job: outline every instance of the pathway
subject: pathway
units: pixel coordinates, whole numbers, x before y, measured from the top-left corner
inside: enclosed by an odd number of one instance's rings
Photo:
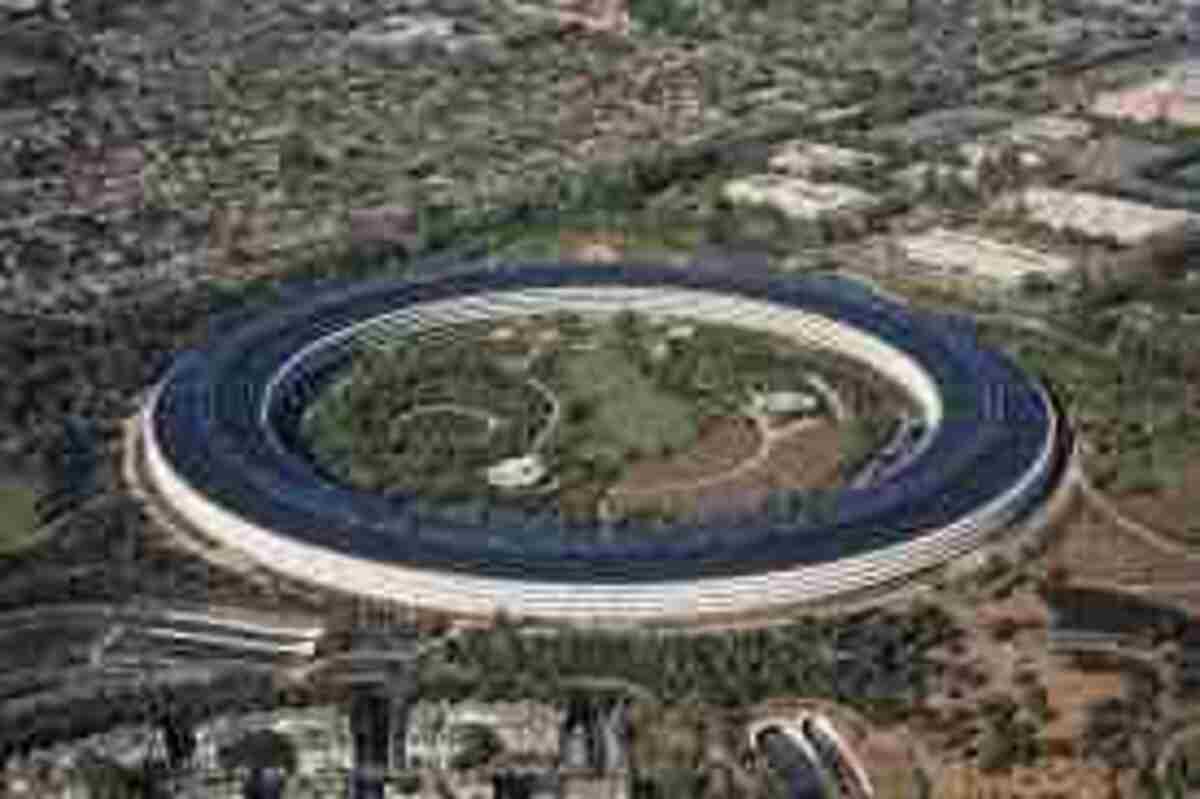
[[[651,485],[639,488],[628,488],[612,492],[621,496],[634,497],[681,491],[693,491],[728,482],[763,466],[770,457],[772,447],[775,441],[812,427],[818,423],[818,419],[806,418],[794,421],[782,428],[771,430],[766,415],[756,413],[749,416],[758,430],[759,445],[755,452],[728,470],[717,474],[681,482]]]

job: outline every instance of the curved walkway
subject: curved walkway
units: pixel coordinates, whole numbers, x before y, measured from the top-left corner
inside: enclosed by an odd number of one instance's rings
[[[441,412],[447,412],[483,420],[487,425],[489,433],[503,421],[497,414],[484,410],[451,402],[443,402],[419,406],[397,416],[394,421],[398,423],[417,416]]]
[[[487,423],[489,433],[506,420],[500,415],[488,410],[453,402],[440,402],[416,407],[398,416],[395,421],[400,422],[412,417],[428,413],[449,412],[481,419]],[[529,447],[529,451],[537,452],[543,449],[547,441],[557,428],[561,417],[561,403],[554,391],[537,378],[529,377],[525,382],[534,388],[546,401],[549,408],[549,414],[545,423]]]

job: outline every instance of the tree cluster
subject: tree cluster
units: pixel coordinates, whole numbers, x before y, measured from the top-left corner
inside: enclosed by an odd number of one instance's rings
[[[739,707],[777,696],[800,695],[829,697],[852,704],[881,719],[896,719],[929,691],[936,667],[926,653],[954,636],[951,619],[932,605],[908,614],[873,612],[847,619],[827,620],[807,619],[782,628],[717,635],[653,635],[571,631],[554,636],[523,635],[518,627],[504,625],[492,631],[470,633],[456,640],[425,665],[423,693],[443,693],[460,698],[470,695],[495,700],[547,695],[553,698],[570,678],[599,675],[642,687],[670,705],[698,697],[718,706]]]

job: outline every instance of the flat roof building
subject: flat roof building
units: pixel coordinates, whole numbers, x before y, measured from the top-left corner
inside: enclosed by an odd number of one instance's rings
[[[1023,206],[1032,220],[1055,230],[1067,230],[1088,238],[1113,238],[1120,246],[1133,246],[1149,237],[1197,222],[1197,215],[1183,210],[1161,208],[1120,198],[1084,192],[1069,191],[1044,187],[1032,187],[1019,194],[1008,195],[997,200],[997,207],[1006,210],[1014,210]]]
[[[872,195],[853,186],[835,183],[818,183],[794,177],[770,174],[761,174],[731,181],[725,185],[723,193],[726,199],[736,204],[763,205],[774,207],[790,218],[811,220],[827,215],[851,211],[864,210],[875,205],[876,201]]]
[[[1038,274],[1053,280],[1062,279],[1070,273],[1074,262],[1067,258],[962,232],[938,227],[915,235],[902,237],[897,240],[900,251],[907,260],[951,277],[969,278],[999,288],[1015,288],[1028,273]]]
[[[1173,66],[1167,75],[1154,81],[1137,86],[1119,89],[1103,93],[1097,97],[1091,110],[1098,115],[1143,122],[1148,122],[1161,119],[1172,124],[1188,126],[1200,126],[1200,58],[1190,58]]]
[[[799,177],[809,177],[823,169],[836,168],[855,168],[880,164],[881,159],[877,154],[815,142],[800,140],[792,140],[780,145],[769,160],[769,166],[772,171]]]

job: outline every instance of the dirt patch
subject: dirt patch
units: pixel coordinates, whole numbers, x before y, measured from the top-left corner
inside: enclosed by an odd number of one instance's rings
[[[660,493],[672,486],[716,477],[733,469],[754,455],[759,449],[761,439],[753,422],[745,418],[721,418],[705,421],[695,444],[685,451],[664,458],[643,460],[631,466],[623,479],[613,487],[614,494],[637,495]]]
[[[772,442],[768,458],[758,471],[759,478],[768,481],[774,481],[775,487],[787,489],[811,489],[831,486],[835,481],[841,458],[841,437],[836,426],[829,421],[821,421],[814,425],[777,439]]]
[[[904,741],[899,733],[889,732],[872,732],[863,738],[852,742],[860,759],[866,766],[874,786],[876,799],[908,799],[919,795],[916,775],[917,763],[911,747]]]
[[[1119,527],[1094,508],[1085,507],[1074,519],[1067,523],[1047,554],[1051,573],[1071,584],[1089,584],[1108,585],[1153,601],[1171,602],[1193,613],[1200,613],[1200,559],[1184,558],[1155,546],[1150,542]]]
[[[1131,518],[1195,547],[1200,553],[1200,457],[1184,466],[1176,485],[1162,491],[1114,497],[1115,502],[1120,510]]]
[[[772,491],[792,489],[805,490],[828,487],[836,482],[841,449],[839,432],[831,422],[821,420],[771,440],[763,458],[759,459],[761,436],[752,421],[745,419],[722,419],[703,432],[694,447],[669,458],[638,463],[613,489],[612,494],[617,508],[623,512],[651,509],[668,509],[673,513],[701,517],[733,511],[754,511],[760,509]]]
[[[1047,742],[1061,742],[1054,745],[1073,747],[1081,737],[1086,721],[1087,707],[1105,699],[1123,696],[1125,691],[1125,677],[1118,671],[1083,670],[1071,668],[1050,668],[1045,675],[1048,704],[1054,710],[1054,718],[1045,726],[1044,733]]]
[[[611,262],[619,260],[629,245],[627,236],[620,232],[612,231],[564,231],[561,235],[559,245],[563,257],[590,262]]]
[[[984,796],[1008,799],[1034,799],[1038,797],[1069,797],[1083,799],[1102,799],[1124,795],[1118,792],[1118,774],[1112,768],[1083,764],[1075,760],[1055,758],[1035,767],[1018,767],[1009,772],[986,774],[973,765],[957,764],[942,770],[935,780],[932,799],[979,799]]]

